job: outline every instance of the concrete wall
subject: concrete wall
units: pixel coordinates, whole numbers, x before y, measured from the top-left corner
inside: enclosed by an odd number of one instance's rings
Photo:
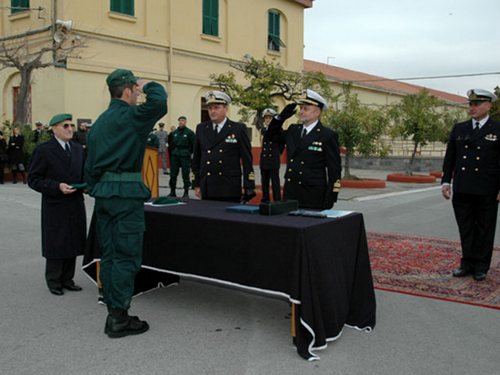
[[[394,156],[390,157],[381,158],[377,157],[370,158],[360,157],[354,157],[350,159],[350,168],[361,169],[367,169],[382,170],[398,172],[402,172],[406,171],[410,158],[408,157],[403,157]],[[434,171],[442,171],[443,158],[433,157],[418,157],[415,159],[413,171],[416,172],[423,172],[428,173]],[[345,163],[345,158],[343,155],[342,160],[343,167]]]

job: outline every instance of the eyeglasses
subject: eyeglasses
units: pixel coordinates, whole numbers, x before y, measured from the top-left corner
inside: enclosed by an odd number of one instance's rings
[[[75,124],[69,124],[65,123],[67,124],[63,124],[63,128],[66,129],[71,126],[73,129],[75,126]]]

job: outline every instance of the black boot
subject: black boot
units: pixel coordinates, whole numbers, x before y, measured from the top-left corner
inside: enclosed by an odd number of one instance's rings
[[[119,338],[131,335],[135,335],[140,334],[145,332],[149,329],[149,325],[146,321],[142,321],[136,316],[129,316],[127,310],[121,309],[112,308],[108,306],[109,315],[107,316],[104,333],[108,335],[109,338]]]
[[[167,196],[172,197],[177,197],[176,193],[176,189],[175,188],[171,188],[170,194]]]
[[[184,193],[182,197],[184,199],[189,199],[189,189],[184,189]]]
[[[17,184],[17,171],[12,171],[12,182],[13,184]]]

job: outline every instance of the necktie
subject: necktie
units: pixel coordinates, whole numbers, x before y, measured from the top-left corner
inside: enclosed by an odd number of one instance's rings
[[[473,130],[475,131],[479,129],[480,124],[477,120],[474,124]]]
[[[304,138],[307,134],[306,128],[304,126],[301,134],[301,138]]]
[[[218,125],[216,124],[214,124],[213,131],[214,129],[214,134],[217,135],[218,133]]]
[[[71,153],[70,148],[68,143],[66,143],[65,146],[65,151],[69,158],[70,156],[71,158]]]

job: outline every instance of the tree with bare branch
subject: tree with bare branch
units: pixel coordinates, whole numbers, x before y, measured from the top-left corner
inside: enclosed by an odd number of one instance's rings
[[[65,66],[66,62],[68,58],[79,58],[79,51],[86,46],[84,41],[80,36],[71,34],[64,32],[59,32],[58,37],[49,39],[45,37],[41,40],[34,37],[32,32],[27,32],[23,34],[0,38],[0,70],[11,68],[16,69],[20,76],[20,85],[19,90],[15,104],[15,117],[12,123],[23,125],[28,123],[29,117],[30,87],[34,70],[55,66]],[[46,31],[50,30],[49,26]]]

